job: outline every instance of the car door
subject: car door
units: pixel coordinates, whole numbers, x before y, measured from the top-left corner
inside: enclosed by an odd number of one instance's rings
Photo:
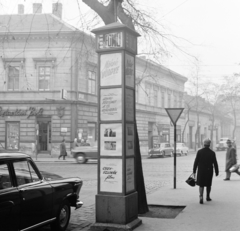
[[[4,230],[13,231],[18,230],[19,221],[20,209],[20,197],[18,189],[16,186],[14,186],[10,168],[9,167],[9,162],[5,161],[0,161],[0,226],[0,230]]]
[[[18,188],[20,192],[21,202],[20,228],[21,229],[27,228],[38,224],[44,222],[46,222],[52,218],[52,193],[53,193],[51,185],[47,182],[42,179],[38,172],[35,168],[31,161],[28,159],[26,160],[13,162],[13,167],[15,172]]]
[[[171,154],[172,150],[171,146],[169,145],[171,144],[165,144],[166,153],[169,154]]]

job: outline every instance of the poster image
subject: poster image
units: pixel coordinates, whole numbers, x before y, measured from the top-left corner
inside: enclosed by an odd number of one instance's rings
[[[131,121],[135,120],[134,119],[134,111],[135,107],[134,100],[134,91],[129,89],[126,89],[126,106],[125,104],[126,110],[126,120]]]
[[[100,118],[102,121],[117,120],[121,120],[122,118],[122,89],[120,88],[115,88],[111,89],[102,89],[100,93]]]
[[[135,69],[134,61],[134,57],[127,54],[125,54],[125,79],[126,85],[131,87],[134,88],[134,67]]]
[[[135,190],[135,182],[134,165],[134,158],[130,158],[126,159],[126,192],[129,192]]]
[[[100,129],[100,136],[101,134],[100,143],[100,155],[111,156],[122,156],[122,124],[120,123],[116,123],[114,124],[101,124]]]
[[[103,192],[110,192],[121,193],[122,191],[122,159],[100,159],[100,191]]]
[[[126,154],[127,156],[134,155],[134,124],[126,124]]]
[[[111,54],[104,54],[100,56],[100,85],[103,86],[121,85],[122,81],[122,54],[120,53],[113,53]]]
[[[104,150],[116,150],[116,141],[104,141]]]

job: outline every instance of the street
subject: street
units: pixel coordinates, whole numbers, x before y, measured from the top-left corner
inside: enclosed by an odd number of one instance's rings
[[[67,230],[71,231],[78,227],[79,228],[83,228],[89,226],[95,222],[95,196],[97,193],[97,161],[90,161],[86,164],[80,164],[63,162],[58,163],[54,162],[49,163],[43,162],[38,162],[36,163],[40,170],[52,172],[60,175],[64,177],[68,177],[75,176],[80,177],[83,181],[83,186],[80,192],[80,197],[84,204],[83,207],[77,210],[72,209],[71,219]],[[144,174],[145,186],[147,195],[150,194],[163,187],[173,188],[173,163],[174,157],[158,158],[146,158],[145,155],[142,159],[143,170]],[[188,156],[183,156],[177,157],[177,177],[176,189],[178,186],[178,182],[185,181],[192,172],[193,164],[195,157],[195,152],[191,152]],[[216,155],[218,162],[220,172],[218,177],[223,179],[225,176],[224,168],[225,162],[225,151],[217,151]],[[39,231],[47,231],[51,229],[48,227],[36,229]],[[161,204],[161,201],[156,201],[156,204]],[[214,184],[214,178],[213,180],[213,186]]]

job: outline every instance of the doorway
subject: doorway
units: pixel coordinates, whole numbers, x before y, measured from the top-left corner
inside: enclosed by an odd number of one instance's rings
[[[38,152],[43,152],[50,153],[51,149],[51,118],[37,118],[38,131],[37,142]]]

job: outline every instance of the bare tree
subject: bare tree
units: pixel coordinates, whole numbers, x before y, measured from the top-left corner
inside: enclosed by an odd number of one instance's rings
[[[230,115],[233,119],[234,127],[232,133],[232,138],[234,139],[237,126],[238,116],[240,112],[240,79],[239,81],[240,74],[236,73],[231,76],[229,76],[225,77],[225,84],[223,85],[221,99],[222,97],[222,102],[226,105],[224,105],[229,116]]]
[[[190,42],[184,39],[171,34],[167,28],[156,20],[158,12],[146,7],[144,8],[140,5],[141,0],[83,0],[81,1],[91,8],[101,19],[106,25],[112,23],[116,21],[116,19],[124,24],[133,30],[136,30],[141,36],[139,40],[139,44],[141,48],[140,54],[145,55],[154,60],[160,63],[163,57],[167,57],[171,55],[169,51],[169,47],[176,49],[189,56],[193,57],[178,45],[181,42],[190,44]],[[96,16],[95,21],[99,20]],[[97,25],[94,23],[95,27]]]
[[[205,106],[206,105],[205,109],[210,113],[210,118],[209,118],[211,122],[210,131],[211,131],[210,138],[213,141],[213,134],[216,127],[216,122],[215,124],[216,118],[217,117],[218,117],[222,114],[219,108],[220,108],[220,106],[219,97],[222,92],[222,85],[215,83],[208,83],[205,88],[204,95],[206,102]],[[211,147],[213,147],[213,143],[212,141],[211,143]]]

